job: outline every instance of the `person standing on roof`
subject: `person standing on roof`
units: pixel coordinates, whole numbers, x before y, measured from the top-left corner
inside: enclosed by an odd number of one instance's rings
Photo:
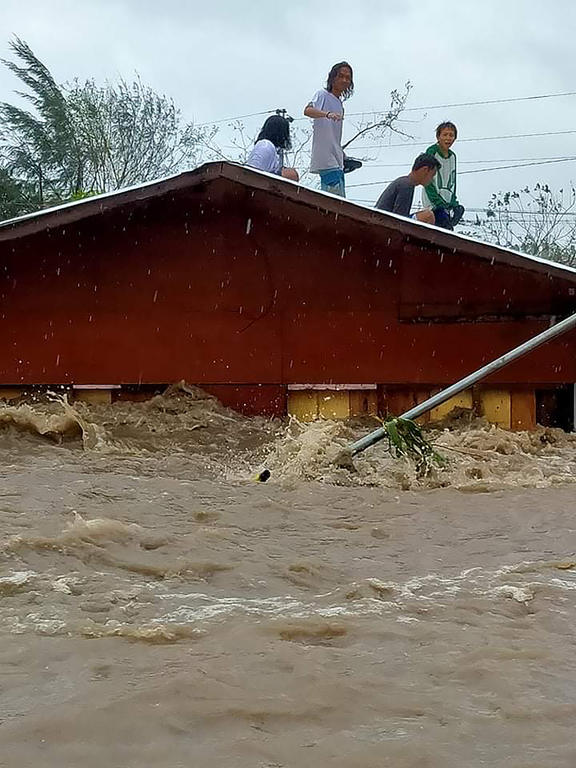
[[[313,135],[310,171],[320,175],[321,190],[345,197],[344,166],[344,152],[342,148],[342,124],[344,117],[343,102],[354,94],[353,69],[348,62],[342,61],[333,66],[328,75],[326,87],[316,92],[312,99],[304,109],[304,115],[313,119]]]
[[[282,176],[293,181],[299,181],[299,175],[295,168],[283,167],[283,153],[291,149],[290,127],[288,119],[279,115],[272,115],[265,121],[247,160],[245,165],[270,173]]]
[[[458,136],[457,128],[454,123],[448,121],[440,124],[436,130],[437,142],[426,150],[427,154],[436,158],[440,166],[431,183],[425,187],[422,197],[423,208],[431,207],[434,213],[437,226],[451,230],[460,222],[465,210],[459,203],[456,194],[457,170],[456,154],[450,149]]]
[[[423,209],[410,216],[410,212],[416,186],[421,185],[425,187],[431,183],[440,166],[439,161],[431,155],[423,153],[415,159],[410,173],[406,176],[400,177],[390,183],[380,196],[375,206],[378,209],[394,213],[403,216],[412,218],[430,224],[435,224],[435,215],[430,208]]]

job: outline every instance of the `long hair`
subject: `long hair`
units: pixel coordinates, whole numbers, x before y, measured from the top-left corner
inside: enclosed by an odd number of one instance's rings
[[[291,143],[289,121],[285,118],[279,115],[272,115],[265,121],[255,142],[266,139],[272,142],[276,148],[288,151],[291,149]]]
[[[350,64],[345,60],[334,65],[329,72],[326,85],[326,90],[332,93],[332,87],[335,79],[340,69],[344,67],[348,68],[350,70],[351,78],[350,86],[342,93],[342,100],[345,100],[352,96],[354,91],[353,70]]]

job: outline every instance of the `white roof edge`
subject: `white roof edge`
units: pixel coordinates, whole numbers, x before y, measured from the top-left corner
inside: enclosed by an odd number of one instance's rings
[[[489,247],[538,263],[567,271],[576,275],[576,268],[561,263],[524,253],[511,248],[495,244],[453,231],[445,230],[440,230],[446,233],[465,241]],[[380,210],[368,205],[360,203],[351,203],[354,205],[361,208],[369,210],[374,213],[397,219],[404,222],[409,221],[404,217],[394,213]],[[429,224],[413,219],[409,219],[411,224],[438,232],[439,228]],[[331,197],[335,197],[329,193],[321,192],[321,194],[327,194]]]
[[[243,168],[253,173],[300,188],[304,186],[297,182],[292,181],[283,177],[230,161],[213,161],[180,172],[139,184],[61,204],[0,222],[0,228],[34,218],[99,200],[103,200],[135,190],[142,189],[175,179],[186,174],[199,170],[208,165],[215,165],[223,163]],[[576,268],[544,258],[528,254],[506,247],[487,242],[470,236],[447,230],[440,230],[445,233],[464,241],[494,248],[517,257],[572,274],[576,274]],[[303,187],[317,194],[342,201],[357,208],[369,211],[374,214],[394,218],[404,223],[408,222],[412,225],[438,232],[439,228],[413,219],[409,220],[397,214],[380,210],[366,204],[351,201],[324,191],[307,187]]]
[[[440,230],[445,233],[465,241],[495,248],[499,250],[537,263],[566,271],[572,274],[576,274],[576,268],[564,264],[528,254],[506,247],[488,242],[452,231]],[[394,218],[404,223],[409,222],[410,224],[438,232],[440,228],[414,219],[408,219],[395,213],[383,211],[366,204],[354,202],[322,190],[305,187],[309,190],[332,199],[343,200],[349,204],[375,214]],[[300,188],[304,186],[297,182],[292,181],[283,177],[236,163],[229,163],[266,177],[284,182]]]
[[[181,172],[149,181],[112,191],[89,196],[81,199],[64,203],[9,219],[0,221],[0,227],[2,227],[63,210],[99,200],[121,195],[127,192],[152,186],[156,184],[171,180],[176,178],[195,169]]]
[[[108,192],[91,195],[81,199],[72,201],[36,211],[6,220],[0,220],[0,228],[34,218],[90,203],[100,200],[106,199],[132,191],[142,189],[175,179],[198,170],[208,165],[216,165],[223,162],[241,167],[245,167],[240,164],[229,161],[212,161],[193,168],[190,168],[179,172],[138,184],[133,185]],[[283,181],[290,181],[279,176],[249,168],[249,170],[253,171],[277,180],[281,177]],[[289,182],[298,185],[294,182]]]

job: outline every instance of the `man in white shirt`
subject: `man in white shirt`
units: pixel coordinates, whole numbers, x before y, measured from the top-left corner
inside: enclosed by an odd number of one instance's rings
[[[334,65],[330,71],[325,89],[318,90],[305,109],[304,115],[314,120],[310,171],[320,175],[322,190],[345,197],[344,170],[344,153],[342,149],[342,123],[344,116],[343,102],[353,94],[354,87],[352,67],[345,60]]]

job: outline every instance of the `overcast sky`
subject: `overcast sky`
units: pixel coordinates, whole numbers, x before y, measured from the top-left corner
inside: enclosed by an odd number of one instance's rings
[[[409,108],[575,91],[574,34],[576,27],[576,4],[571,0],[460,0],[451,3],[428,0],[293,0],[289,3],[261,0],[0,0],[0,56],[10,58],[9,40],[16,35],[26,40],[60,83],[73,78],[130,79],[138,72],[145,83],[174,99],[186,119],[201,123],[285,106],[297,118],[313,92],[323,85],[331,64],[344,58],[353,65],[356,92],[346,105],[345,136],[353,134],[355,113],[386,107],[390,91],[412,81]],[[576,155],[576,95],[516,103],[408,111],[402,126],[417,146],[366,148],[383,142],[372,139],[349,149],[350,154],[371,158],[366,167],[347,176],[349,198],[375,201],[386,181],[407,172],[414,156],[434,141],[434,129],[439,120],[450,119],[458,124],[460,140],[454,147],[459,159],[459,198],[468,208],[485,207],[492,192],[515,189],[543,180],[558,188],[576,180],[576,161],[522,168],[463,174],[492,166],[472,161],[495,160],[495,165]],[[11,101],[18,82],[4,67],[0,68],[0,101]],[[575,130],[572,135],[477,141],[465,141],[482,137]],[[264,117],[246,119],[248,130],[256,133]]]

